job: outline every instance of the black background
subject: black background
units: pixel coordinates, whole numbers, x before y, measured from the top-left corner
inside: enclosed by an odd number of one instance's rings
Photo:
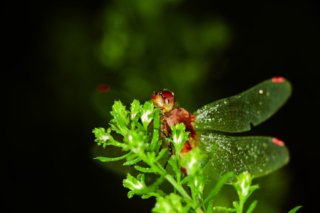
[[[36,211],[47,212],[53,211],[74,212],[83,210],[87,212],[107,212],[111,207],[120,212],[134,210],[140,212],[148,211],[152,206],[152,202],[137,199],[127,200],[126,190],[122,188],[120,178],[106,172],[93,162],[89,151],[93,140],[91,130],[96,124],[94,120],[86,122],[77,109],[79,103],[74,103],[74,110],[66,116],[58,110],[64,107],[50,87],[50,61],[42,55],[46,45],[43,36],[50,20],[63,9],[80,9],[85,12],[88,24],[96,18],[96,13],[107,3],[100,1],[69,1],[60,2],[53,1],[39,2],[12,2],[3,8],[4,34],[5,58],[2,72],[4,81],[3,102],[9,108],[1,112],[7,120],[3,125],[5,138],[4,143],[5,169],[9,179],[3,182],[6,190],[2,191],[8,212]],[[193,15],[214,12],[218,13],[226,19],[235,33],[233,45],[225,56],[231,65],[221,77],[220,82],[226,82],[225,89],[226,95],[234,94],[262,80],[270,77],[275,73],[285,76],[293,83],[293,95],[285,108],[273,119],[271,132],[285,139],[291,152],[291,161],[288,166],[292,172],[291,194],[285,202],[284,210],[288,210],[295,205],[301,204],[305,208],[300,212],[312,212],[317,205],[317,198],[319,194],[319,177],[316,173],[319,167],[319,86],[320,14],[319,5],[316,1],[290,2],[267,1],[260,3],[246,3],[239,1],[218,1],[213,3],[208,1],[187,1],[186,6]]]

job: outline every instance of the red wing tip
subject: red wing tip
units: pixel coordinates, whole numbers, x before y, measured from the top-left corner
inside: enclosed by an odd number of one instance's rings
[[[98,85],[96,89],[97,89],[97,91],[104,93],[104,92],[108,92],[110,89],[110,87],[106,84],[101,84],[99,85]]]
[[[270,80],[274,83],[283,83],[286,79],[284,77],[280,76],[276,76],[274,77]]]
[[[283,141],[277,138],[272,138],[272,142],[276,145],[281,147],[285,145]]]

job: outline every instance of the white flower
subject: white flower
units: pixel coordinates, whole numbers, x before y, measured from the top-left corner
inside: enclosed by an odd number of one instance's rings
[[[173,143],[176,144],[181,144],[183,139],[183,134],[178,134],[180,135],[175,134],[173,137]]]
[[[141,117],[141,121],[144,123],[148,123],[147,124],[151,122],[151,118],[149,118],[150,113],[151,115],[151,110],[148,110],[144,112]]]
[[[102,135],[100,138],[100,140],[105,141],[109,140],[110,138],[110,136],[106,135]]]

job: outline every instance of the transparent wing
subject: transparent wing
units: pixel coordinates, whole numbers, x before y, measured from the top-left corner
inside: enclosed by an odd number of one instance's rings
[[[199,145],[200,149],[206,153],[208,157],[208,161],[204,168],[207,179],[213,178],[217,179],[225,173],[231,171],[237,174],[239,174],[246,171],[250,173],[255,177],[263,176],[276,170],[285,165],[289,160],[289,153],[284,143],[280,139],[264,136],[248,136],[244,137],[236,136],[229,136],[213,133],[202,133],[199,137],[200,143]]]
[[[202,107],[195,112],[196,117],[195,126],[196,130],[213,130],[225,132],[243,132],[251,129],[251,125],[255,126],[270,118],[287,100],[291,93],[291,86],[288,81],[281,77],[277,77],[265,81],[249,89],[244,92],[234,96],[216,101]]]

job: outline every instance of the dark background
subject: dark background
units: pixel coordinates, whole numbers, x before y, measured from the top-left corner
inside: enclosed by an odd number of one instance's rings
[[[68,1],[60,2],[53,1],[39,2],[13,2],[3,8],[4,34],[5,58],[3,72],[4,87],[3,94],[5,104],[9,108],[2,112],[8,120],[4,123],[5,147],[5,169],[9,178],[3,182],[6,212],[45,211],[75,212],[83,210],[87,212],[106,212],[111,208],[120,211],[148,212],[153,206],[152,202],[134,198],[130,200],[126,197],[127,190],[122,188],[121,178],[105,170],[92,159],[93,136],[91,130],[105,121],[92,105],[90,91],[94,91],[96,85],[105,82],[117,86],[127,74],[118,75],[113,72],[105,72],[106,68],[97,62],[93,49],[103,35],[98,21],[106,8],[111,7],[114,3],[99,1]],[[276,135],[285,140],[291,153],[291,160],[285,169],[289,175],[287,196],[280,202],[283,213],[297,205],[304,205],[302,212],[312,212],[316,208],[319,195],[319,176],[315,174],[319,167],[319,99],[320,13],[318,1],[288,2],[269,1],[251,4],[238,1],[188,1],[180,2],[179,11],[192,18],[194,22],[205,19],[213,14],[222,18],[231,31],[232,39],[216,59],[214,67],[217,72],[209,71],[195,89],[200,94],[196,104],[184,107],[192,110],[213,100],[235,94],[263,80],[276,75],[284,76],[292,82],[293,88],[292,98],[278,114],[255,131],[259,133]],[[59,23],[65,23],[72,28],[74,19],[76,25],[81,24],[85,38],[74,44],[76,51],[86,51],[82,58],[72,57],[73,50],[60,49],[58,39],[65,38],[72,43],[72,38],[54,32],[59,31]],[[92,70],[92,77],[71,71],[79,69]],[[178,93],[188,99],[188,93],[192,91],[193,84],[179,88],[186,88],[186,94]],[[145,100],[151,97],[143,95],[140,99]],[[83,60],[89,60],[83,68]],[[140,91],[125,91],[134,94]],[[148,86],[146,93],[152,93]],[[159,83],[156,87],[167,86]],[[120,90],[127,88],[119,86]]]

